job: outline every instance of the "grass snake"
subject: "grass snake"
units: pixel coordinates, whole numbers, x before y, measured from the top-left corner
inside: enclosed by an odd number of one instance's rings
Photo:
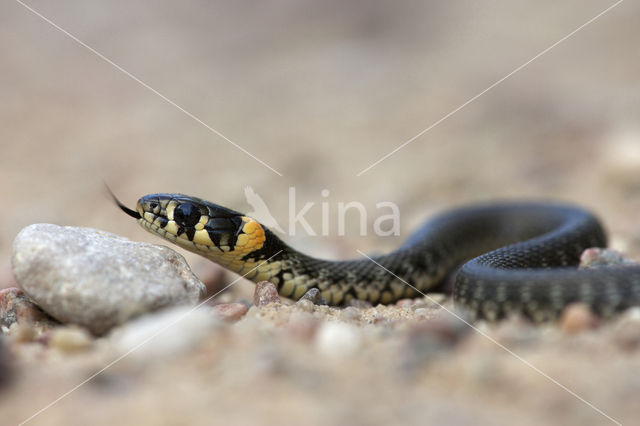
[[[585,302],[598,315],[607,316],[640,303],[640,266],[610,266],[595,268],[577,269],[581,254],[585,248],[606,246],[606,234],[594,214],[575,206],[543,202],[509,202],[467,206],[441,213],[421,226],[405,243],[391,253],[372,257],[382,268],[368,259],[337,261],[319,259],[295,250],[254,219],[243,214],[198,198],[179,194],[148,194],[139,199],[135,210],[129,209],[113,197],[120,208],[139,222],[145,229],[182,247],[205,257],[255,282],[267,280],[275,284],[282,296],[299,299],[311,288],[318,288],[330,305],[343,305],[354,299],[386,304],[405,298],[416,297],[439,286],[450,277],[454,277],[453,296],[457,305],[465,307],[474,318],[499,319],[510,313],[519,313],[538,322],[557,318],[565,307],[572,302]]]

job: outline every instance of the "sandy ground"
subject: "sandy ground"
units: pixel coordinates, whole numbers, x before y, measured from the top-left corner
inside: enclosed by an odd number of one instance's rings
[[[306,217],[319,233],[324,201],[330,218],[328,236],[306,236],[300,227],[287,241],[315,255],[355,258],[357,249],[378,253],[393,248],[424,218],[451,205],[498,198],[546,198],[575,202],[597,211],[609,229],[613,246],[640,257],[640,184],[640,72],[638,4],[625,1],[363,174],[357,174],[462,105],[613,4],[598,1],[518,2],[281,2],[254,4],[239,2],[113,2],[97,5],[78,1],[30,2],[31,7],[112,61],[108,63],[12,0],[0,4],[0,142],[0,192],[5,200],[0,228],[0,286],[11,286],[10,243],[24,225],[41,222],[96,227],[137,240],[158,242],[113,206],[102,187],[104,179],[127,205],[149,192],[181,192],[199,196],[241,211],[249,211],[243,188],[251,185],[283,225],[289,214],[289,187],[295,187],[298,211],[305,202],[315,202]],[[399,325],[353,325],[363,334],[359,348],[337,360],[321,358],[313,338],[296,340],[277,329],[292,313],[280,308],[277,321],[264,312],[250,312],[245,320],[217,331],[199,349],[142,366],[122,362],[32,420],[29,424],[138,424],[187,424],[213,422],[299,424],[297,420],[338,424],[405,423],[501,424],[512,423],[604,424],[610,420],[503,351],[473,334],[443,357],[416,368],[411,379],[399,378],[393,362],[403,352],[394,345],[411,334]],[[632,404],[640,386],[639,351],[612,347],[616,325],[607,325],[574,338],[555,330],[537,330],[532,344],[515,345],[521,355],[611,417],[628,424],[640,414]],[[20,423],[110,360],[98,347],[73,357],[29,345],[15,351],[17,381],[0,395],[0,409],[12,423]],[[401,211],[401,236],[380,238],[371,232],[381,201],[395,202]],[[337,204],[358,201],[367,209],[367,235],[359,235],[357,216],[348,217],[345,237],[337,234]],[[303,366],[259,370],[265,351],[288,366],[296,358]],[[196,273],[212,273],[207,262],[186,254]],[[213,133],[202,122],[226,136],[232,143]],[[415,321],[412,313],[399,322]],[[318,322],[330,320],[321,312]]]

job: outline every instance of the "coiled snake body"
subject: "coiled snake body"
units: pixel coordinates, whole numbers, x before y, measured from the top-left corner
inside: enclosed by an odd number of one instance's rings
[[[254,219],[240,213],[195,197],[178,194],[151,194],[140,198],[134,211],[115,200],[121,209],[138,220],[145,229],[223,266],[254,281],[269,280],[277,286],[281,295],[298,300],[310,288],[318,288],[330,305],[342,305],[353,299],[386,304],[402,298],[415,297],[437,286],[456,272],[453,294],[456,303],[467,308],[473,316],[495,320],[515,311],[538,321],[556,318],[567,304],[578,301],[586,303],[598,314],[606,316],[640,303],[640,266],[611,266],[587,269],[576,269],[582,250],[591,247],[605,247],[606,238],[600,223],[591,213],[573,206],[547,203],[503,203],[464,207],[441,214],[423,225],[398,249],[388,254],[365,259],[338,261],[321,260],[295,250]]]

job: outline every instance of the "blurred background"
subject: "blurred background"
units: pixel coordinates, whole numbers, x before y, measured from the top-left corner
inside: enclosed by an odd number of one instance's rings
[[[3,285],[9,285],[11,242],[22,227],[39,222],[100,228],[137,240],[160,242],[115,208],[104,189],[103,180],[131,207],[140,196],[152,192],[178,192],[196,195],[243,212],[251,210],[244,197],[244,186],[252,186],[284,227],[288,216],[288,187],[295,187],[298,209],[306,202],[316,202],[305,218],[319,230],[323,200],[331,205],[330,236],[288,240],[318,256],[355,256],[356,247],[375,252],[391,249],[428,215],[455,204],[499,198],[545,198],[566,200],[590,207],[601,215],[613,236],[614,245],[637,254],[640,229],[637,213],[640,202],[640,30],[638,2],[624,2],[362,175],[357,174],[613,4],[599,0],[533,3],[526,1],[354,1],[188,2],[152,1],[129,2],[33,1],[28,5],[282,174],[278,175],[13,0],[0,4],[0,142],[0,191],[4,199],[0,232]],[[357,215],[349,216],[346,239],[337,235],[335,206],[340,202],[359,201],[367,207],[369,230],[377,216],[376,202],[394,201],[401,210],[401,237],[359,236]],[[320,197],[323,189],[331,191],[328,198]],[[200,261],[188,256],[197,269]]]

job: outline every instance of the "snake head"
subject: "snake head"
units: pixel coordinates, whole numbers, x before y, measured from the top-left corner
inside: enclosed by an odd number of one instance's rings
[[[208,257],[217,262],[225,264],[242,258],[246,255],[261,248],[265,240],[265,231],[257,221],[240,213],[195,197],[178,194],[157,193],[146,195],[139,199],[135,210],[129,209],[116,199],[118,206],[127,214],[137,219],[141,226],[150,232],[169,240],[192,252]]]

